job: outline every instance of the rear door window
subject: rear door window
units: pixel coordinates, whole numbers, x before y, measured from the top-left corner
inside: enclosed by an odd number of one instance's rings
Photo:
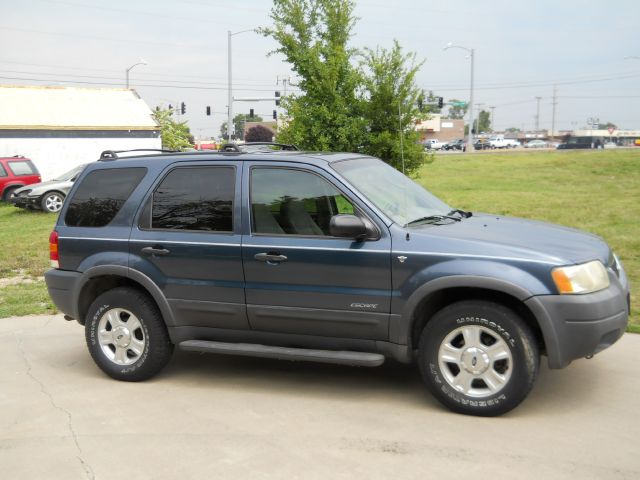
[[[9,161],[8,166],[15,176],[21,176],[32,175],[36,174],[35,168],[31,162],[27,161]]]
[[[120,210],[147,172],[147,168],[137,167],[133,168],[101,169],[91,172],[84,178],[70,201],[65,218],[66,225],[81,227],[102,227],[110,223]]]
[[[150,204],[151,208],[150,217],[146,207],[141,224],[141,228],[148,228],[149,222],[152,229],[219,232],[233,232],[233,203],[235,192],[235,167],[207,166],[204,167],[180,167],[173,170],[164,178],[153,194]]]

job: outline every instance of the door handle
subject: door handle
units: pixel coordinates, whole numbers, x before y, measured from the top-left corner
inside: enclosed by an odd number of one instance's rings
[[[272,264],[276,264],[287,261],[287,256],[273,253],[258,253],[254,255],[255,260],[266,262]]]
[[[160,246],[155,246],[153,247],[146,247],[142,248],[141,252],[145,254],[152,255],[158,255],[162,256],[167,255],[171,252],[169,250],[164,248]]]

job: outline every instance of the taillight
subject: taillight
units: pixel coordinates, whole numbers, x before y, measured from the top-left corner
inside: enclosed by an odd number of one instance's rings
[[[58,232],[54,230],[51,233],[49,239],[49,244],[50,260],[52,268],[59,268],[59,258],[58,243],[59,237]]]

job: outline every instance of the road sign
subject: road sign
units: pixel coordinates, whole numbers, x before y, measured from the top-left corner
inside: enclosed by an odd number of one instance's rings
[[[467,104],[467,102],[457,101],[455,102],[450,102],[450,105],[458,107],[465,107]]]
[[[608,130],[609,134],[611,135],[615,129],[614,127],[609,127]]]

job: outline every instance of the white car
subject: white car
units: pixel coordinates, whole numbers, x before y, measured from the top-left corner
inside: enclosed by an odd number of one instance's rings
[[[435,139],[428,139],[424,141],[424,146],[426,150],[441,150],[445,144],[444,142],[440,142],[439,140]]]
[[[527,148],[545,148],[549,147],[549,144],[545,141],[535,139],[537,140],[532,140],[525,144],[524,147]]]

